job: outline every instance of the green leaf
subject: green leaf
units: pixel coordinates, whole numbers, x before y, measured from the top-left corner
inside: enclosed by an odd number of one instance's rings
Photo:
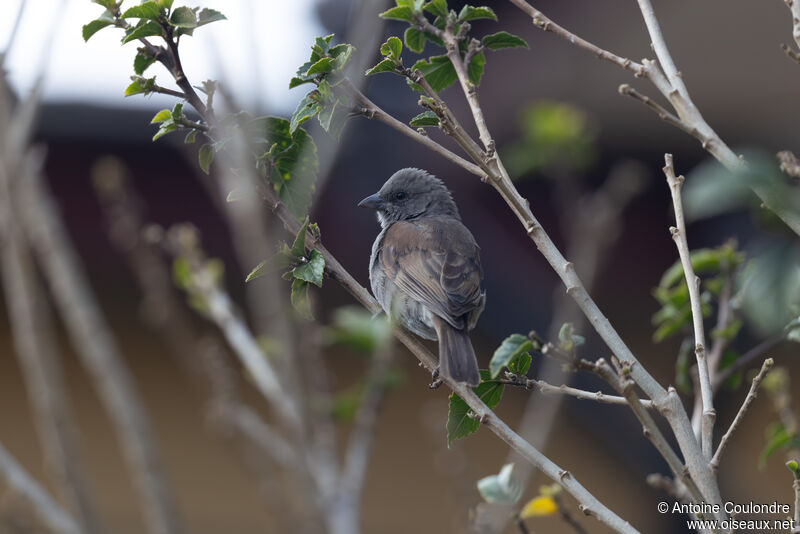
[[[315,249],[310,252],[307,262],[301,264],[294,268],[293,273],[294,277],[313,284],[322,287],[324,269],[325,267],[325,260],[322,254]]]
[[[281,199],[290,211],[300,220],[304,218],[311,203],[318,166],[316,147],[310,136],[302,128],[298,128],[292,133],[290,129],[291,125],[288,120],[274,117],[261,117],[250,121],[246,126],[247,136],[255,145],[253,149],[254,153],[263,153],[269,164],[269,179]]]
[[[498,475],[491,475],[478,480],[477,484],[477,488],[481,496],[487,503],[508,506],[512,506],[517,503],[522,496],[524,489],[523,484],[513,476],[514,463],[510,463],[503,466]]]
[[[303,79],[299,77],[294,77],[290,79],[289,88],[291,89],[300,85],[308,83],[313,83],[313,80],[309,79]]]
[[[138,52],[134,59],[134,70],[137,75],[141,75],[157,60],[150,55],[146,53]]]
[[[320,104],[312,97],[313,93],[309,93],[301,100],[291,118],[290,127],[290,133],[294,133],[301,124],[318,114],[320,110]]]
[[[334,58],[334,71],[340,71],[349,61],[355,48],[352,44],[342,43],[333,47],[329,51],[329,55]]]
[[[723,370],[731,366],[738,360],[740,355],[735,350],[726,350],[722,357],[718,369]],[[725,382],[723,386],[726,389],[730,391],[735,391],[740,387],[743,381],[743,371],[739,371],[732,374]]]
[[[520,376],[525,376],[528,372],[530,368],[532,361],[532,357],[529,352],[525,352],[509,364],[509,371]]]
[[[192,29],[198,27],[198,22],[196,10],[185,6],[182,6],[175,9],[172,13],[169,20],[171,25],[177,28],[181,28]]]
[[[423,6],[423,9],[439,17],[446,17],[448,13],[448,8],[446,0],[432,0]]]
[[[162,28],[157,22],[151,21],[144,22],[144,19],[139,24],[128,29],[122,41],[122,45],[131,41],[152,36],[162,36]]]
[[[169,133],[178,129],[178,125],[171,121],[164,122],[159,129],[155,135],[153,136],[152,141],[156,141],[157,140],[168,133]]]
[[[386,56],[390,56],[391,58],[396,60],[399,59],[402,52],[402,48],[403,46],[401,40],[395,36],[391,36],[381,45],[380,49],[380,53]]]
[[[311,65],[311,66],[306,73],[307,76],[312,76],[325,73],[331,72],[333,69],[334,59],[329,57],[324,57]]]
[[[322,107],[318,115],[318,119],[320,124],[325,131],[329,133],[334,114],[336,113],[338,105],[338,100],[334,100],[331,104],[328,104]]]
[[[214,151],[212,145],[208,144],[204,144],[200,149],[198,153],[198,162],[201,169],[206,175],[210,174],[210,167],[214,157]]]
[[[502,31],[493,34],[484,36],[482,39],[483,46],[492,50],[496,50],[506,48],[522,47],[529,48],[528,43],[523,39],[508,32]]]
[[[783,449],[800,446],[800,439],[795,435],[791,433],[781,425],[779,423],[770,433],[767,444],[761,452],[759,456],[759,468],[764,469],[768,460],[774,452]]]
[[[279,248],[278,252],[258,264],[248,275],[245,281],[249,282],[260,277],[277,270],[281,270],[293,266],[295,260],[289,251],[288,247],[285,243],[281,243],[281,247]],[[237,190],[233,190],[229,195],[233,194]]]
[[[291,302],[294,307],[302,317],[308,320],[314,319],[311,310],[308,292],[309,294],[309,284],[301,279],[295,279],[292,284],[291,289]]]
[[[197,16],[197,27],[202,26],[214,22],[223,20],[227,20],[226,16],[220,12],[212,9],[204,8],[200,10]]]
[[[475,432],[480,427],[480,422],[472,416],[473,412],[466,403],[453,392],[449,398],[449,411],[446,425],[448,448],[457,439],[463,438]],[[481,369],[480,373],[483,382],[472,390],[491,410],[501,401],[504,386],[495,382],[484,382],[490,379],[489,371]]]
[[[477,87],[480,83],[484,71],[485,59],[483,52],[479,52],[473,56],[468,67],[468,77],[471,83]]]
[[[422,74],[431,86],[433,90],[438,92],[449,86],[457,80],[457,75],[453,66],[447,56],[441,55],[431,57],[426,60],[421,60],[414,64],[412,71],[418,69]]]
[[[147,93],[151,91],[155,84],[155,77],[149,78],[135,76],[131,77],[132,83],[126,87],[124,94],[126,97],[142,93]]]
[[[306,256],[306,234],[309,223],[309,218],[306,216],[302,225],[296,236],[290,251],[291,256],[298,260]]]
[[[160,111],[155,115],[151,121],[151,124],[160,123],[164,122],[170,119],[172,119],[173,115],[171,111],[166,109]]]
[[[104,7],[109,11],[115,9],[116,5],[116,0],[92,0],[93,2]]]
[[[410,27],[405,30],[404,39],[406,46],[415,53],[420,53],[423,51],[426,41],[426,37],[425,33],[413,27]]]
[[[191,144],[195,143],[197,134],[197,130],[190,130],[188,134],[186,136],[184,140],[185,145],[186,144]]]
[[[438,126],[440,121],[438,116],[434,112],[430,111],[426,111],[417,115],[409,121],[410,126],[415,127],[434,126]]]
[[[173,0],[158,0],[158,3],[160,7],[166,10],[167,10],[171,9],[173,4]]]
[[[87,24],[83,26],[82,30],[82,34],[84,41],[88,41],[92,36],[100,30],[112,24],[112,22],[106,20],[100,19],[96,19]]]
[[[559,347],[563,350],[569,352],[571,351],[576,347],[585,343],[585,337],[575,334],[574,324],[568,322],[563,324],[558,334],[559,340]]]
[[[410,7],[404,6],[399,6],[390,9],[378,15],[382,18],[398,20],[402,20],[412,22],[414,16],[413,11]]]
[[[741,320],[736,319],[732,321],[724,328],[719,329],[715,329],[711,331],[711,337],[715,339],[719,338],[731,341],[737,336],[743,324]]]
[[[154,1],[147,1],[129,8],[124,12],[122,13],[121,18],[125,19],[130,18],[134,18],[152,20],[158,20],[161,10],[158,4]]]
[[[395,64],[393,60],[389,59],[384,59],[374,66],[366,71],[364,75],[370,76],[378,73],[387,72],[394,72]]]
[[[494,353],[489,365],[490,375],[492,379],[496,378],[504,367],[507,367],[518,358],[533,349],[533,343],[529,338],[520,334],[513,334],[504,340]]]
[[[468,5],[465,5],[459,14],[458,18],[459,22],[477,19],[490,19],[496,21],[498,20],[496,15],[492,9],[486,6],[476,7]]]

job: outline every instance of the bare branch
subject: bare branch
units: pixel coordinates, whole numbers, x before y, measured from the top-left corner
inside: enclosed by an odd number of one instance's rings
[[[781,170],[788,175],[794,178],[800,178],[800,160],[790,151],[782,151],[777,153],[777,157],[780,163]]]
[[[6,481],[8,489],[26,503],[49,530],[58,534],[83,534],[82,530],[74,520],[17,462],[1,444],[0,446],[0,478]]]
[[[784,0],[791,13],[792,21],[792,33],[796,46],[800,48],[800,2],[797,0]],[[800,53],[791,50],[787,45],[783,45],[784,49],[789,57],[800,62]]]
[[[580,400],[589,400],[604,404],[621,405],[628,405],[628,400],[624,397],[606,394],[600,391],[592,392],[571,387],[564,384],[557,386],[550,384],[545,381],[531,378],[527,378],[511,373],[506,373],[506,378],[496,380],[496,382],[506,385],[523,387],[527,389],[535,389],[546,395],[565,395],[574,397]],[[654,403],[650,400],[640,400],[641,405],[648,409],[655,409]]]
[[[753,379],[748,394],[726,433],[722,437],[717,449],[712,458],[710,464],[713,470],[718,470],[721,457],[731,437],[740,424],[751,405],[758,395],[758,389],[760,384],[774,365],[774,360],[771,358],[765,360],[759,372]]]
[[[793,488],[795,496],[794,503],[794,527],[791,534],[800,534],[800,480],[796,479],[793,483]]]
[[[683,176],[675,176],[672,154],[665,154],[665,165],[663,170],[670,188],[676,220],[677,227],[669,228],[678,249],[689,293],[695,340],[695,352],[697,363],[702,404],[702,451],[709,461],[713,453],[713,427],[716,416],[716,412],[713,406],[713,393],[706,354],[705,341],[705,335],[699,287],[700,279],[696,276],[692,265],[686,233],[681,194]]]

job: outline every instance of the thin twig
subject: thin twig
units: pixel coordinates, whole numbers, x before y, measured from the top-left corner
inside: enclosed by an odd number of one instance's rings
[[[624,397],[606,394],[600,391],[594,392],[579,389],[568,386],[564,384],[556,386],[543,380],[522,377],[511,373],[507,373],[505,378],[491,381],[500,384],[523,387],[527,389],[536,389],[543,394],[547,395],[550,394],[571,396],[581,400],[589,400],[604,404],[621,405],[628,405],[628,400]],[[648,409],[655,409],[654,403],[650,400],[640,400],[642,406]]]
[[[713,392],[708,367],[705,345],[705,333],[703,321],[702,306],[699,289],[700,279],[695,274],[691,259],[686,233],[681,194],[683,176],[676,176],[674,168],[672,154],[665,154],[665,165],[663,170],[670,188],[677,226],[670,228],[671,233],[679,253],[688,289],[693,322],[695,342],[695,352],[698,370],[700,390],[702,398],[702,447],[703,453],[709,461],[713,453],[713,428],[716,416],[716,412],[713,405]]]
[[[763,364],[760,371],[753,379],[748,393],[739,410],[726,433],[722,437],[717,449],[712,458],[710,464],[715,471],[718,469],[721,457],[733,434],[739,426],[751,405],[758,395],[758,389],[761,383],[773,366],[775,361],[769,357]]]
[[[7,451],[4,447],[0,444],[0,478],[4,479],[9,490],[25,502],[48,529],[57,534],[84,534],[82,530],[71,516],[65,511],[60,506],[22,467]]]
[[[786,334],[782,332],[773,335],[763,341],[740,356],[732,365],[721,370],[714,378],[714,390],[718,389],[728,378],[756,359],[764,355],[764,353],[781,343],[786,339]]]
[[[800,48],[800,2],[797,0],[784,0],[791,13],[792,21],[792,32],[793,38],[797,47]],[[788,46],[784,45],[784,49],[790,57],[796,61],[800,60],[800,54],[791,50]]]

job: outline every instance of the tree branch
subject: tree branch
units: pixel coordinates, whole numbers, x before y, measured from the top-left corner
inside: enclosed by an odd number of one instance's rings
[[[625,397],[608,395],[600,391],[592,392],[571,387],[564,384],[557,386],[550,384],[543,380],[523,377],[512,373],[506,373],[506,378],[491,381],[506,385],[522,387],[526,389],[536,389],[541,393],[547,395],[565,395],[574,397],[581,400],[589,400],[604,404],[621,405],[628,405],[628,401]],[[640,400],[641,405],[648,409],[655,409],[654,403],[650,400]]]
[[[71,516],[65,511],[60,506],[17,462],[1,444],[0,446],[0,477],[5,480],[9,490],[25,502],[48,529],[56,534],[84,534],[82,530]]]
[[[792,33],[796,46],[800,48],[800,1],[796,0],[784,0],[791,13],[792,21]],[[786,45],[783,45],[784,50],[790,58],[794,59],[796,61],[800,62],[800,55],[798,52],[792,51],[790,47]]]
[[[748,393],[739,410],[726,433],[722,437],[717,449],[712,458],[710,464],[714,472],[718,469],[721,457],[733,434],[740,424],[751,405],[758,395],[758,389],[761,383],[774,365],[774,360],[770,358],[765,360],[759,372],[753,379]]]
[[[663,169],[671,192],[677,227],[669,228],[677,247],[685,276],[689,294],[693,323],[695,342],[695,352],[698,370],[700,390],[702,398],[702,447],[703,453],[709,461],[713,453],[713,428],[716,416],[716,412],[713,405],[713,393],[706,354],[706,348],[701,299],[699,290],[700,280],[695,274],[691,261],[682,206],[681,191],[684,176],[675,176],[672,154],[665,154],[665,165]]]

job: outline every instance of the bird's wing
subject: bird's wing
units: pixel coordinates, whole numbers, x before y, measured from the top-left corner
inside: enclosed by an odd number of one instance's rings
[[[429,218],[394,223],[387,230],[383,240],[379,258],[386,274],[400,289],[457,328],[464,328],[466,324],[463,316],[481,305],[483,297],[481,282],[483,276],[479,255],[479,249],[472,236],[459,220],[447,218]]]

